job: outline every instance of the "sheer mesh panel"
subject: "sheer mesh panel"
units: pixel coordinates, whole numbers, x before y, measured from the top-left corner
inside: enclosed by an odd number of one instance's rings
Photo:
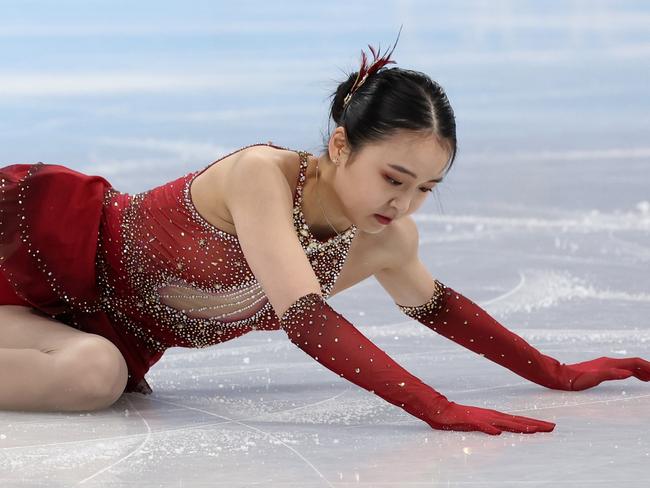
[[[192,318],[214,318],[226,322],[240,320],[250,317],[260,310],[266,303],[266,297],[261,286],[257,283],[236,290],[219,292],[205,291],[183,282],[176,282],[159,288],[158,293],[162,303],[180,311]]]

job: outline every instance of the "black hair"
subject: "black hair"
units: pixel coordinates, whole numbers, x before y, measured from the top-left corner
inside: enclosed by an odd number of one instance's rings
[[[330,121],[344,128],[352,159],[366,145],[406,131],[415,135],[429,136],[434,133],[450,153],[445,172],[449,171],[456,157],[457,149],[455,116],[449,101],[443,89],[438,83],[422,72],[395,67],[391,68],[383,67],[370,75],[353,93],[348,103],[344,106],[344,100],[353,86],[358,75],[358,71],[351,73],[345,81],[341,82],[331,96],[332,100],[329,113],[328,126]],[[331,131],[323,141],[322,154],[329,159],[328,147]]]

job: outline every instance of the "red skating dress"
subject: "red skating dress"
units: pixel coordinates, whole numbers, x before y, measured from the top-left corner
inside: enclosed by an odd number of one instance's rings
[[[267,145],[286,150],[269,142],[242,147],[199,170],[147,191],[133,195],[117,191],[105,178],[84,174],[57,164],[16,164],[0,168],[0,304],[28,305],[77,329],[106,337],[120,349],[129,367],[129,380],[125,391],[152,392],[144,375],[169,347],[203,348],[238,337],[253,330],[280,330],[279,319],[247,264],[237,238],[207,222],[194,207],[189,190],[194,178],[229,155],[255,145]],[[309,152],[296,151],[301,164],[294,200],[294,225],[301,243],[319,280],[323,297],[327,298],[343,266],[356,231],[354,224],[339,236],[323,241],[316,238],[306,225],[302,211],[302,192]]]

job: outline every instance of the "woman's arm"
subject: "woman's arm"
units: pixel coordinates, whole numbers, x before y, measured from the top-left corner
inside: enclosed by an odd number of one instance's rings
[[[543,354],[519,336],[508,330],[475,303],[457,291],[433,278],[417,255],[417,227],[413,223],[400,227],[399,239],[395,239],[396,246],[401,246],[402,252],[395,250],[391,255],[399,258],[375,274],[380,283],[391,295],[401,311],[441,335],[509,369],[519,375],[542,386],[554,389],[574,391],[590,388],[605,380],[624,379],[633,375],[644,381],[650,380],[650,363],[640,358],[613,359],[604,357],[576,364],[564,364],[549,356]]]
[[[506,414],[493,410],[456,404],[405,370],[326,303],[320,294],[312,293],[300,297],[282,316],[280,322],[292,342],[324,366],[355,384],[374,393],[390,403],[400,407],[412,415],[424,421],[434,429],[468,431],[476,430],[495,435],[505,431],[524,433],[547,432],[554,430],[555,424],[525,417]]]
[[[462,406],[450,401],[400,366],[325,302],[322,296],[320,284],[300,243],[293,224],[292,192],[280,170],[264,161],[247,156],[239,159],[228,175],[226,202],[235,224],[240,245],[251,270],[262,287],[290,340],[300,348],[330,370],[423,420],[434,428],[453,430],[478,430],[498,435],[503,430],[528,433],[553,430],[554,424],[483,409]]]

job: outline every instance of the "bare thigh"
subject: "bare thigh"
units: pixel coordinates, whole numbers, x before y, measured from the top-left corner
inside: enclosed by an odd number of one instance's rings
[[[78,340],[87,337],[88,333],[74,328],[43,314],[31,307],[19,305],[1,305],[0,310],[0,348],[13,348],[20,349],[24,348],[35,349],[45,353],[54,352],[67,346]]]
[[[102,336],[82,331],[54,319],[30,307],[19,305],[0,305],[0,348],[17,349],[34,349],[60,358],[60,364],[65,364],[71,369],[80,370],[77,361],[83,361],[89,366],[93,365],[97,369],[101,369],[100,374],[112,379],[118,385],[126,386],[128,378],[128,368],[125,360],[118,348],[110,341]]]

